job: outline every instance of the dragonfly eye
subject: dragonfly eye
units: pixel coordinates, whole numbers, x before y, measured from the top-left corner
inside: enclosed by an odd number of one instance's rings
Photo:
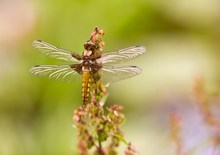
[[[88,41],[84,44],[84,48],[87,50],[94,50],[95,48],[95,47],[94,43],[93,43],[89,41]]]

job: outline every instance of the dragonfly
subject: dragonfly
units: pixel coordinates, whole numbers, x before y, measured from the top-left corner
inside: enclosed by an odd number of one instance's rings
[[[94,43],[87,41],[84,45],[85,51],[80,55],[68,50],[62,49],[41,40],[33,40],[33,46],[40,52],[44,54],[48,57],[56,60],[60,60],[68,62],[70,64],[58,65],[38,65],[34,66],[30,69],[30,73],[31,73],[37,76],[46,77],[51,79],[59,80],[69,82],[73,82],[77,74],[82,76],[82,104],[85,105],[88,101],[89,96],[90,88],[92,81],[99,79],[105,84],[109,84],[110,83],[115,82],[129,78],[138,75],[143,71],[139,67],[135,66],[117,66],[120,64],[130,60],[145,53],[147,49],[143,46],[134,46],[115,51],[111,52],[107,52],[102,54],[94,55],[92,52],[95,47]]]

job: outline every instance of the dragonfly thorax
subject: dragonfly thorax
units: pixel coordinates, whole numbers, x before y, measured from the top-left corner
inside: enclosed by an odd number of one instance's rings
[[[85,60],[83,60],[82,64],[83,62],[83,66],[90,66],[94,64],[94,61],[87,59]]]

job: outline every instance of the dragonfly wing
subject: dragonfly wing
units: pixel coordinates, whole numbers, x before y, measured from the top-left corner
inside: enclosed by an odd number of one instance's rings
[[[100,72],[101,74],[101,78],[103,83],[105,84],[113,82],[115,82],[129,78],[137,75],[141,73],[142,71],[141,69],[135,66],[127,66],[123,67],[125,66],[120,67],[108,66],[103,66],[103,67]]]
[[[123,63],[134,58],[143,54],[146,52],[146,48],[143,46],[134,46],[127,48],[116,51],[115,52],[105,53],[102,58],[98,59],[98,63],[109,64],[116,64],[116,63],[118,64]]]
[[[38,66],[34,66],[30,69],[30,73],[31,73],[37,76],[48,77],[46,78],[53,79],[68,82],[69,82],[73,81],[76,77],[77,72],[72,68],[71,69],[70,65],[36,65]]]
[[[33,42],[33,46],[40,52],[53,59],[66,61],[71,62],[78,62],[78,60],[73,57],[73,52],[62,49],[59,48],[48,43],[41,40],[36,40],[34,41]],[[76,53],[75,55],[77,55]]]

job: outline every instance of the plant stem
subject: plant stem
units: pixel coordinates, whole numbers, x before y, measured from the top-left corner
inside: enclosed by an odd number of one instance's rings
[[[98,134],[98,137],[99,149],[102,149],[102,146],[100,136]]]

